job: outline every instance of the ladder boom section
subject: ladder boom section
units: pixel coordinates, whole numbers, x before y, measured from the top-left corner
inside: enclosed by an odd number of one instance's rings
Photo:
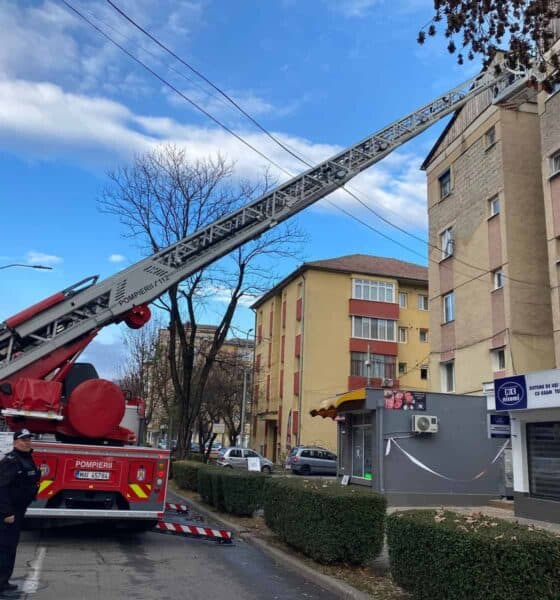
[[[508,90],[521,87],[528,76],[506,73],[497,79],[488,74],[479,75],[458,86],[412,113],[394,122],[356,144],[282,184],[272,191],[172,245],[105,280],[90,285],[14,327],[10,327],[9,320],[0,326],[0,381],[9,377],[58,348],[106,325],[120,321],[127,312],[135,306],[153,301],[171,287],[250,240],[257,238],[268,230],[339,188],[354,177],[447,115],[463,106],[470,98],[486,90],[497,100]]]

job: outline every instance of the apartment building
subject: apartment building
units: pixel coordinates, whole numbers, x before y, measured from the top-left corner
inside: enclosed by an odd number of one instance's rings
[[[306,263],[279,283],[253,305],[256,315],[256,338],[251,440],[252,446],[274,460],[281,460],[290,447],[300,444],[319,444],[336,451],[336,425],[332,420],[312,418],[308,412],[325,399],[362,386],[403,388],[422,391],[428,389],[430,342],[428,311],[427,267],[392,259],[362,255],[352,255],[333,259]]]
[[[555,164],[560,124],[548,115],[540,118],[535,93],[529,90],[499,107],[491,104],[492,94],[490,90],[473,99],[456,113],[442,133],[423,164],[427,174],[430,253],[429,271],[431,352],[430,365],[432,391],[479,394],[497,377],[545,369],[554,364],[553,322],[549,284],[547,241],[555,232],[548,231],[543,208],[543,181],[541,175],[541,126],[551,163]],[[554,248],[554,265],[549,266],[557,281],[557,240],[548,242]],[[550,98],[546,107],[550,111],[557,101]],[[552,131],[556,132],[554,145]]]

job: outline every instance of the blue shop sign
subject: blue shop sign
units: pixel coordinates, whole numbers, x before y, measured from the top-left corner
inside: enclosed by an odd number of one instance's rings
[[[496,411],[502,411],[521,410],[527,408],[527,389],[525,375],[519,375],[504,378],[496,379],[494,384],[495,388],[495,395]]]

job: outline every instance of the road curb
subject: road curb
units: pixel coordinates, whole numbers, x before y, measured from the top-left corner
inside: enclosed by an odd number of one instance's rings
[[[369,600],[369,595],[335,578],[317,571],[282,550],[270,545],[264,540],[251,535],[249,531],[231,522],[197,502],[188,497],[182,495],[177,486],[173,485],[171,491],[192,505],[193,509],[206,518],[215,520],[223,527],[232,531],[241,538],[267,554],[277,562],[301,575],[313,583],[333,593],[337,594],[340,598],[350,600]]]

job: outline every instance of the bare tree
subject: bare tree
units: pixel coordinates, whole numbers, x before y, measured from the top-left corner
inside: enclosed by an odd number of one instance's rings
[[[158,305],[168,312],[170,321],[168,353],[170,372],[177,412],[178,454],[185,457],[189,447],[194,424],[198,416],[210,371],[227,335],[238,304],[244,296],[258,294],[269,288],[275,277],[274,266],[279,257],[295,257],[303,236],[293,225],[285,224],[233,252],[215,265],[198,272],[179,285],[173,286]],[[235,180],[233,165],[220,156],[191,161],[184,149],[169,145],[135,158],[130,166],[123,166],[108,174],[109,182],[99,201],[102,210],[118,216],[128,235],[139,240],[145,252],[154,253],[176,242],[269,190],[274,183],[266,171],[257,183]],[[228,298],[201,365],[196,364],[197,326],[200,309],[209,299],[224,296]]]
[[[542,74],[549,73],[544,82],[545,89],[550,90],[554,84],[560,80],[560,59],[557,51],[551,51],[552,44],[559,36],[560,0],[434,0],[435,15],[422,29],[418,36],[418,43],[423,44],[428,36],[436,36],[439,27],[449,41],[447,48],[450,53],[456,53],[459,64],[463,64],[465,59],[472,60],[477,56],[482,56],[485,66],[489,65],[498,51],[504,46],[506,59],[509,66],[513,68],[536,66]]]
[[[161,327],[158,321],[154,320],[141,329],[135,330],[125,330],[124,341],[127,352],[127,360],[120,373],[119,384],[130,396],[142,398],[145,402],[145,426],[148,427],[155,417],[161,419],[163,415],[167,419],[172,388],[169,383],[170,372],[168,360],[158,341]]]

